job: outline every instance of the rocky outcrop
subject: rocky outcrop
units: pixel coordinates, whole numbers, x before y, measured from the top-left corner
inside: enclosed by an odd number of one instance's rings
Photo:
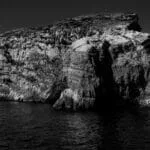
[[[121,14],[98,14],[78,17],[61,21],[46,27],[42,27],[26,29],[20,29],[4,33],[0,35],[0,95],[1,99],[10,100],[23,101],[48,102],[52,104],[54,108],[59,109],[71,109],[69,110],[86,109],[102,106],[105,104],[110,105],[113,103],[124,103],[128,102],[142,104],[147,104],[149,95],[149,72],[150,38],[149,34],[140,32],[141,29],[138,23],[138,18],[136,14]]]

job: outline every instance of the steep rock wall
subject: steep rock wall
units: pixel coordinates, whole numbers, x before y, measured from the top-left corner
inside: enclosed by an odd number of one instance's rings
[[[124,30],[119,31],[114,29],[112,33],[112,31],[105,33],[99,37],[97,35],[92,37],[83,38],[74,42],[71,46],[70,64],[66,69],[66,75],[68,78],[68,86],[61,94],[60,98],[56,102],[54,106],[59,109],[66,108],[70,109],[83,108],[90,108],[96,105],[97,106],[107,104],[105,105],[110,105],[113,103],[129,103],[138,104],[142,102],[147,96],[145,88],[146,88],[148,84],[149,68],[149,45],[148,47],[149,34],[132,31]]]
[[[98,14],[78,17],[61,21],[46,27],[42,27],[26,29],[20,29],[4,33],[0,35],[0,95],[1,99],[21,101],[33,101],[48,102],[52,104],[55,109],[87,109],[92,108],[95,106],[103,105],[103,103],[118,103],[118,101],[105,101],[109,97],[119,99],[123,102],[128,100],[142,104],[149,93],[149,55],[150,43],[149,34],[140,32],[141,29],[138,23],[138,18],[136,14],[126,14],[121,13],[117,14]]]

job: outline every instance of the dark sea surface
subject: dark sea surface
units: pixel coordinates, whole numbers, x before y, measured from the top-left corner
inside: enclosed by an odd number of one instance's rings
[[[62,150],[60,149],[69,150],[99,150],[97,149],[116,150],[126,149],[129,150],[150,150],[150,109],[143,109],[136,111],[123,110],[117,111],[108,111],[99,113],[93,112],[83,112],[73,113],[57,111],[54,111],[49,104],[20,103],[16,102],[0,102],[0,150],[40,150]]]

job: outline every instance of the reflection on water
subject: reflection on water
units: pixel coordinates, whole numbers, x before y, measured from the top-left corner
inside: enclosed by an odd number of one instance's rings
[[[0,102],[0,150],[10,149],[11,150],[48,150],[58,150],[62,149],[67,150],[91,150],[104,149],[109,150],[113,149],[142,150],[150,150],[150,110],[146,109],[142,109],[138,111],[121,111],[117,112],[113,111],[109,111],[98,114],[93,112],[75,113],[59,112],[55,111],[47,104],[40,104],[9,102]]]
[[[67,132],[65,131],[62,139],[62,143],[64,143],[64,149],[84,149],[92,149],[96,148],[97,144],[101,142],[101,135],[99,134],[102,126],[99,126],[99,122],[100,123],[97,115],[89,113],[85,114],[75,113],[77,114],[68,114],[65,119],[67,127]]]

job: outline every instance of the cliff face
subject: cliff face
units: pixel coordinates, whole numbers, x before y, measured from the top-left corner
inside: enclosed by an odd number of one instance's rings
[[[33,28],[27,29],[20,29],[4,33],[0,35],[0,97],[8,100],[25,101],[33,101],[48,102],[52,104],[55,109],[87,109],[104,104],[125,102],[129,101],[144,104],[148,98],[149,93],[149,70],[150,38],[149,34],[140,32],[141,29],[138,23],[138,18],[136,14],[96,14],[94,15],[82,16],[70,19],[67,19],[46,27]],[[115,98],[114,102],[112,98]]]

